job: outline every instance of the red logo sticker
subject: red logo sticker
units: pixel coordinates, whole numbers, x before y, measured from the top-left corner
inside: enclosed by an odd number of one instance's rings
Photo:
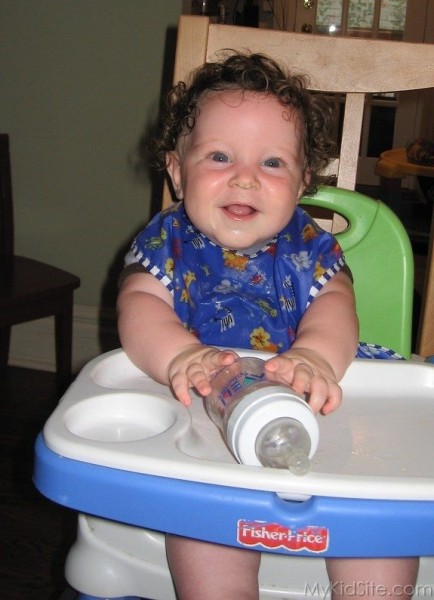
[[[251,521],[239,520],[237,524],[237,540],[241,545],[249,547],[257,546],[261,546],[267,549],[277,549],[281,548],[291,551],[300,551],[304,550],[315,553],[320,553],[326,551],[328,547],[329,537],[329,529],[317,526],[307,526],[293,529],[277,523],[269,523],[261,521]]]

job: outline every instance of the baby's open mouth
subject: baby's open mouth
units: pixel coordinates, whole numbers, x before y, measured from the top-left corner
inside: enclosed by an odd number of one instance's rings
[[[236,217],[242,217],[249,216],[257,211],[254,208],[248,205],[238,204],[232,204],[224,207],[224,209],[232,215]]]

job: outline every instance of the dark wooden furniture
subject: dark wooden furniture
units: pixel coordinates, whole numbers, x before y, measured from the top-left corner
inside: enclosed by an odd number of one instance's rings
[[[72,338],[73,296],[74,290],[80,286],[80,279],[76,276],[60,269],[33,259],[14,255],[14,246],[13,202],[9,148],[9,135],[0,133],[0,371],[7,368],[9,351],[11,327],[17,324],[50,316],[55,317],[55,341],[57,376],[60,385],[64,387],[70,383],[72,368]]]
[[[399,208],[401,204],[401,179],[407,175],[420,176],[434,178],[434,166],[420,165],[408,162],[405,148],[395,148],[382,153],[376,166],[376,174],[380,176],[380,185],[382,192],[389,205],[393,207],[399,215]],[[416,350],[420,355],[425,357],[434,355],[434,235],[434,210],[431,219],[431,228],[428,247],[427,266],[425,278],[424,291],[422,297],[421,316],[416,346]]]

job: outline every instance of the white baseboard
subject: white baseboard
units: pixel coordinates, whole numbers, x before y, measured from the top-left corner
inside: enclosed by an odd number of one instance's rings
[[[119,347],[119,343],[116,329],[116,315],[114,310],[102,310],[97,307],[78,305],[74,305],[73,341],[73,370],[76,374],[85,364],[103,352]],[[54,321],[54,317],[38,320],[14,326],[12,329],[9,365],[55,372]]]

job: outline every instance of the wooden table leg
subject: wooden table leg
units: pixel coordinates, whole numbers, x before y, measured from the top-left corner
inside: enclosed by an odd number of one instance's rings
[[[416,346],[416,352],[422,356],[425,357],[434,355],[434,248],[434,211],[433,209],[429,242],[425,280],[422,301],[419,324],[418,338]]]
[[[380,196],[383,201],[399,216],[401,216],[402,210],[401,178],[392,178],[381,176],[380,179]]]

